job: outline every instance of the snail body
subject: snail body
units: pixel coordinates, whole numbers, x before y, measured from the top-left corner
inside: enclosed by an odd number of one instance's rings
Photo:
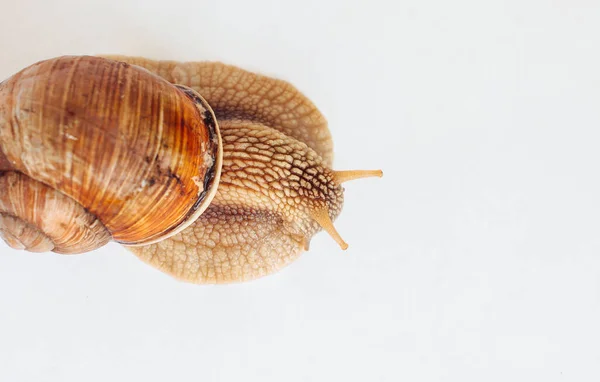
[[[123,244],[144,261],[182,280],[199,283],[233,282],[256,278],[277,271],[308,249],[311,236],[324,228],[343,248],[347,247],[333,226],[343,204],[342,182],[360,177],[381,176],[381,171],[331,171],[332,141],[325,119],[313,104],[290,84],[217,62],[180,63],[119,56],[97,57],[62,57],[35,64],[0,84],[0,189],[8,190],[0,196],[0,233],[12,248],[75,254],[97,248],[112,239]]]

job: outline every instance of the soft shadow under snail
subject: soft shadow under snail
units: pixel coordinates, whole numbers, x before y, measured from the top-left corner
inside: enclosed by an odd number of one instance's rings
[[[289,83],[219,63],[207,62],[180,63],[119,56],[66,56],[33,64],[0,84],[0,234],[10,247],[34,252],[81,253],[100,247],[112,239],[124,245],[142,260],[179,279],[197,283],[227,283],[258,278],[284,267],[306,250],[312,236],[323,228],[346,250],[347,246],[333,226],[343,204],[342,182],[363,177],[382,176],[382,171],[332,171],[332,140],[324,118],[314,105]]]

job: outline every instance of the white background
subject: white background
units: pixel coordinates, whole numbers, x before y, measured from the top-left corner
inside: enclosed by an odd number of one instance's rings
[[[348,183],[345,208],[336,225],[351,247],[344,253],[323,232],[314,238],[310,251],[280,273],[250,283],[227,286],[199,286],[180,283],[146,265],[115,243],[81,257],[21,253],[0,244],[0,381],[586,381],[600,380],[600,185],[598,181],[600,102],[600,3],[591,0],[515,1],[395,1],[139,0],[56,1],[0,0],[0,77],[4,78],[38,60],[65,54],[117,53],[180,60],[219,60],[292,81],[317,104],[329,120],[336,147],[336,169],[383,168],[385,177]]]

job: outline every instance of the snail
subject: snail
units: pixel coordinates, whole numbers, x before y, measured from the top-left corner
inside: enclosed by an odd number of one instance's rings
[[[352,179],[383,176],[381,170],[332,171],[333,145],[326,121],[314,104],[289,83],[216,62],[191,62],[155,61],[138,57],[112,56],[64,56],[32,64],[0,84],[0,235],[10,247],[34,252],[83,253],[100,247],[112,240],[124,245],[143,261],[176,278],[192,283],[227,283],[254,279],[280,270],[309,248],[310,238],[323,229],[344,249],[348,247],[333,225],[343,206],[343,183]]]

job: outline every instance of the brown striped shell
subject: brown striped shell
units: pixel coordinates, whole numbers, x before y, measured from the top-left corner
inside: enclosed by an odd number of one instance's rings
[[[111,239],[127,245],[149,244],[176,234],[197,219],[215,195],[221,171],[222,148],[217,124],[212,109],[195,91],[183,86],[176,86],[142,68],[122,62],[96,57],[71,57],[67,56],[40,62],[21,71],[0,84],[0,226],[0,233],[12,247],[43,251],[49,249],[63,253],[78,253],[101,246]]]

